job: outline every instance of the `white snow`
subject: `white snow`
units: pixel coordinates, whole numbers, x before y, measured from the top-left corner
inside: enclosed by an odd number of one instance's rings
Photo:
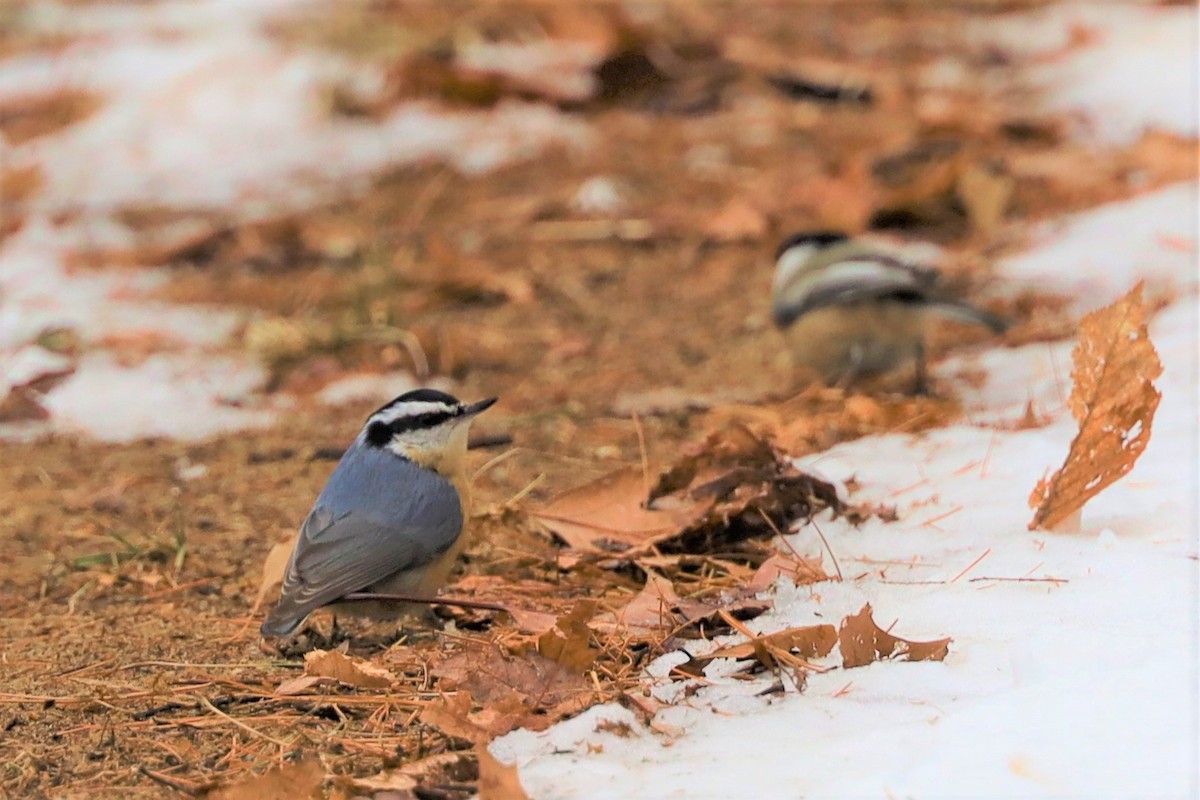
[[[854,526],[825,517],[817,519],[847,580],[797,588],[784,579],[776,585],[774,610],[748,625],[761,632],[839,620],[870,602],[880,626],[914,640],[953,637],[950,654],[942,663],[884,663],[811,675],[805,692],[760,698],[771,678],[748,681],[730,676],[731,663],[714,660],[705,671],[708,684],[689,696],[666,678],[674,653],[651,665],[644,678],[656,697],[676,703],[658,713],[649,731],[624,707],[606,705],[539,733],[515,731],[490,746],[502,761],[518,764],[523,785],[536,798],[917,797],[1195,797],[1200,789],[1198,614],[1200,607],[1200,489],[1196,187],[1182,184],[1077,215],[1040,231],[1033,249],[1000,265],[1001,278],[1015,290],[1025,284],[1068,294],[1078,314],[1111,302],[1144,278],[1148,296],[1175,299],[1152,319],[1149,332],[1166,368],[1157,385],[1163,395],[1148,448],[1131,474],[1087,503],[1078,535],[1029,531],[1028,496],[1039,478],[1062,463],[1077,428],[1065,404],[1071,386],[1071,342],[991,350],[946,361],[938,369],[949,380],[966,367],[987,373],[981,387],[962,386],[965,422],[920,435],[891,435],[858,440],[803,459],[802,466],[858,486],[853,499],[895,505],[899,520]],[[1195,8],[1130,8],[1095,3],[1024,14],[1007,34],[1029,57],[1063,46],[1072,24],[1081,20],[1103,35],[1038,70],[1060,88],[1047,97],[1048,108],[1079,108],[1089,115],[1093,137],[1130,137],[1152,125],[1195,136]],[[790,536],[795,548],[833,564],[811,528]],[[602,718],[627,722],[636,732],[626,739],[595,728]],[[1030,403],[1049,423],[1040,428],[1014,429]]]
[[[186,235],[182,229],[132,232],[109,214],[124,207],[220,211],[225,218],[253,218],[274,209],[300,206],[346,192],[358,180],[390,165],[437,159],[468,173],[482,173],[515,159],[530,158],[555,143],[574,148],[587,143],[586,125],[544,105],[506,103],[486,112],[447,112],[423,103],[404,103],[380,122],[334,118],[321,99],[333,84],[367,87],[381,83],[381,76],[327,53],[282,46],[260,30],[265,22],[284,13],[327,15],[329,5],[282,0],[200,0],[185,2],[89,5],[85,8],[42,2],[22,8],[21,25],[80,37],[59,51],[14,56],[0,62],[0,101],[75,89],[99,93],[104,98],[96,113],[53,134],[14,145],[0,136],[0,162],[7,168],[38,167],[42,186],[28,203],[25,229],[0,244],[0,367],[48,328],[65,327],[80,332],[85,348],[103,350],[106,336],[159,338],[173,345],[151,364],[128,367],[106,357],[82,358],[72,379],[51,391],[44,405],[53,414],[47,428],[65,428],[112,440],[151,435],[198,437],[270,421],[266,408],[228,406],[218,393],[226,380],[242,395],[263,378],[261,367],[229,354],[208,360],[244,319],[232,310],[187,308],[149,301],[145,294],[166,279],[161,273],[111,270],[73,271],[67,267],[71,249],[80,245],[125,250],[152,235]],[[70,222],[51,223],[54,214],[67,210],[76,217]],[[0,435],[28,435],[28,425],[13,431],[0,425]]]
[[[1059,3],[1034,11],[1015,14],[1002,23],[992,20],[981,26],[980,38],[998,43],[1025,62],[1040,63],[1032,77],[1050,90],[1042,103],[1045,111],[1078,113],[1080,134],[1102,142],[1119,144],[1136,140],[1145,130],[1158,128],[1194,138],[1198,132],[1197,9],[1193,3],[1160,7],[1114,2]]]

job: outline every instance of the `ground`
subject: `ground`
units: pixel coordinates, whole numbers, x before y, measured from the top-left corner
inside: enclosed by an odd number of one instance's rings
[[[1063,118],[1025,114],[1030,96],[1003,53],[964,34],[989,9],[866,2],[805,8],[820,24],[794,25],[797,8],[736,1],[713,9],[679,3],[665,18],[638,23],[634,53],[668,45],[688,58],[669,81],[633,91],[614,78],[611,98],[558,104],[587,128],[586,142],[556,146],[477,175],[435,162],[379,169],[355,185],[330,184],[322,201],[251,217],[209,208],[125,208],[132,229],[149,231],[177,217],[202,220],[204,235],[160,252],[143,246],[133,261],[170,276],[156,292],[161,300],[255,311],[223,347],[265,362],[273,423],[191,442],[159,438],[107,443],[62,430],[28,441],[0,441],[1,598],[0,786],[15,796],[136,796],[207,791],[280,763],[316,756],[333,776],[366,776],[448,751],[469,751],[470,737],[417,715],[442,695],[427,668],[468,647],[464,640],[519,642],[520,630],[491,614],[460,616],[449,631],[414,629],[398,643],[380,628],[357,628],[348,651],[388,666],[404,679],[388,694],[335,686],[289,696],[276,689],[304,669],[302,645],[327,645],[328,618],[319,615],[303,644],[274,650],[257,635],[263,564],[272,546],[291,537],[343,448],[378,401],[324,406],[316,394],[344,375],[408,370],[469,400],[499,395],[475,433],[512,438],[512,448],[475,450],[477,531],[459,577],[503,576],[481,593],[505,598],[505,581],[556,585],[557,595],[519,594],[527,608],[560,613],[582,595],[619,609],[642,587],[644,573],[571,570],[557,561],[561,543],[525,512],[618,467],[665,469],[714,430],[774,413],[815,420],[785,443],[790,455],[803,456],[866,434],[916,430],[961,421],[962,381],[939,380],[933,397],[905,398],[886,381],[858,394],[812,388],[792,368],[768,310],[774,243],[793,229],[838,226],[937,242],[955,289],[1015,321],[1006,346],[1064,338],[1075,322],[1061,295],[997,291],[993,261],[1020,246],[1019,226],[1194,177],[1192,141],[1154,132],[1127,144],[1082,147],[1066,134]],[[506,38],[547,23],[529,9],[498,22],[490,3],[464,4],[461,19],[430,11],[397,25],[390,7],[278,21],[269,35],[284,47],[326,47],[343,57],[386,61],[388,24],[433,39],[447,31]],[[766,81],[796,51],[832,74],[832,84],[866,80],[874,99],[814,103],[789,97]],[[432,86],[363,100],[333,91],[329,114],[371,118],[412,97],[458,109],[476,97],[422,62]],[[660,651],[661,641],[603,655],[594,700],[615,699]],[[146,336],[105,343],[120,360],[136,364],[170,345]],[[972,351],[987,335],[948,327],[934,340],[933,357]],[[714,568],[713,585],[734,586],[767,558],[764,550]],[[439,772],[436,796],[462,796],[475,787],[470,764],[463,776]],[[119,255],[102,247],[80,255],[78,270],[109,268]],[[675,563],[676,590],[702,597],[709,586]],[[13,36],[0,53],[24,53],[61,44]],[[1000,192],[1003,227],[986,212],[988,191]],[[486,85],[485,90],[547,102],[536,92]],[[358,48],[373,27],[384,45]]]

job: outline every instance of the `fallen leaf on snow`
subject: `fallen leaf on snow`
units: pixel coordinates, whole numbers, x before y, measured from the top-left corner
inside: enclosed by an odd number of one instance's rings
[[[778,553],[771,556],[761,564],[747,584],[746,589],[761,591],[769,589],[780,576],[786,577],[798,586],[825,581],[831,578],[824,570],[819,559],[812,560],[789,554]]]
[[[896,637],[878,627],[872,617],[871,605],[867,604],[858,614],[846,617],[842,622],[838,631],[837,638],[844,668],[860,667],[883,659],[894,659],[912,661],[941,661],[946,657],[951,639],[947,638],[928,642],[913,642]]]
[[[838,633],[832,624],[790,628],[771,634],[754,637],[750,641],[717,650],[707,654],[694,657],[696,661],[705,662],[720,658],[744,659],[757,658],[769,667],[773,661],[778,661],[781,654],[793,654],[803,659],[819,658],[828,655],[838,640]]]
[[[516,765],[505,765],[492,756],[486,745],[480,744],[475,748],[479,764],[479,800],[529,800],[528,796],[521,785]]]
[[[1143,283],[1139,283],[1119,301],[1088,314],[1080,323],[1080,340],[1073,353],[1073,388],[1068,403],[1081,428],[1071,444],[1063,467],[1040,480],[1029,497],[1030,506],[1036,509],[1029,529],[1065,530],[1078,528],[1078,516],[1085,502],[1129,472],[1148,443],[1155,411],[1162,396],[1152,383],[1162,372],[1162,364],[1147,332],[1142,295]]]
[[[368,689],[384,689],[390,687],[398,679],[389,671],[360,658],[347,655],[337,651],[313,650],[304,655],[305,674],[312,676],[332,679],[338,682],[352,687]]]

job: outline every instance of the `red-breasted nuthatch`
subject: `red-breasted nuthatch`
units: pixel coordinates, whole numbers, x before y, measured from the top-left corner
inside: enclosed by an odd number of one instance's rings
[[[352,593],[401,594],[431,599],[445,582],[466,540],[464,530],[470,504],[470,481],[464,468],[470,420],[495,402],[496,397],[468,405],[445,393],[429,389],[419,389],[401,395],[371,414],[357,438],[341,459],[301,527],[284,578],[281,597],[260,628],[264,635],[283,636],[293,632],[313,610],[334,605],[337,611],[386,619],[408,612],[409,604],[372,600],[338,603]]]
[[[936,270],[920,268],[883,249],[849,239],[844,233],[823,231],[798,233],[785,239],[777,249],[773,293],[773,319],[786,333],[797,365],[815,371],[827,384],[847,386],[862,378],[885,373],[915,361],[917,393],[926,389],[924,344],[927,330],[935,316],[985,326],[1000,334],[1009,326],[1004,319],[938,292]]]

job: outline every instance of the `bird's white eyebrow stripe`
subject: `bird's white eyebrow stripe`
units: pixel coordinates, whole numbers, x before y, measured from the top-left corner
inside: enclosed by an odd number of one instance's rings
[[[428,414],[430,415],[441,414],[450,417],[460,413],[460,407],[440,402],[422,401],[408,401],[389,406],[375,413],[369,418],[368,423],[381,422],[390,425],[400,418],[409,418]]]

